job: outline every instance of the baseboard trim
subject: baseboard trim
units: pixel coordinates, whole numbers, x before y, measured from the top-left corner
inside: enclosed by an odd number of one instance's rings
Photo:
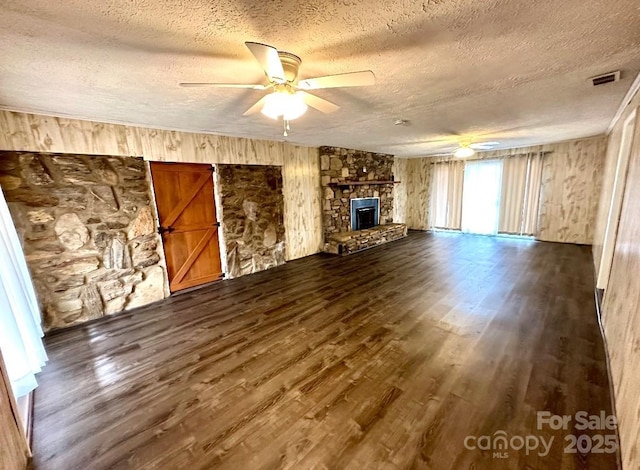
[[[611,370],[611,365],[608,346],[602,319],[602,303],[604,291],[605,290],[596,288],[594,291],[597,319],[604,347],[606,365],[608,377],[612,412],[616,417],[616,421],[618,416],[617,412],[612,373]],[[616,454],[617,466],[618,470],[623,470],[622,462],[620,437],[618,425],[616,428],[616,437],[618,444],[618,448]]]

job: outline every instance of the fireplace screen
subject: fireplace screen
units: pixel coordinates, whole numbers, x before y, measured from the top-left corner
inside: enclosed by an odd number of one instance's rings
[[[369,228],[375,226],[375,207],[369,206],[370,207],[360,208],[356,209],[356,230],[361,230]]]
[[[370,197],[368,198],[355,198],[350,200],[351,210],[351,215],[350,220],[351,230],[355,231],[373,227],[379,225],[380,209],[380,201],[378,197]]]

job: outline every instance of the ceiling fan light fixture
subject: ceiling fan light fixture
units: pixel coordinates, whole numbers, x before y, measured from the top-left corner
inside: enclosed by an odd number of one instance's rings
[[[461,146],[454,152],[454,156],[457,158],[465,158],[473,156],[476,152],[471,148],[467,146]]]
[[[285,121],[293,120],[298,118],[306,112],[308,108],[307,104],[304,101],[304,97],[300,92],[292,93],[285,91],[275,91],[266,97],[265,103],[261,111],[264,115],[273,119],[277,119],[282,116]]]

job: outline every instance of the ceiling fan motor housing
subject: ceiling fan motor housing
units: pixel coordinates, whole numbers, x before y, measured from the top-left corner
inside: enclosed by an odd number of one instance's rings
[[[278,51],[278,55],[280,59],[284,71],[285,77],[289,82],[294,82],[297,78],[299,67],[301,63],[301,58],[291,53],[282,51]]]

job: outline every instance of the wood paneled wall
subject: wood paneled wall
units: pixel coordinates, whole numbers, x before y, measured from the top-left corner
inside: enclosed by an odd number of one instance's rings
[[[0,354],[0,469],[5,470],[23,470],[27,467],[27,462],[30,452],[20,424],[5,368],[1,352]]]
[[[276,165],[283,167],[285,208],[285,223],[287,242],[287,259],[292,259],[320,252],[322,232],[322,218],[320,204],[320,174],[318,149],[297,146],[286,143],[175,131],[159,130],[5,111],[0,111],[0,150],[15,150],[127,156],[143,156],[146,160],[174,162]]]
[[[412,158],[407,160],[407,192],[406,215],[406,223],[409,229],[420,230],[428,230],[429,226],[428,215],[430,198],[431,162],[431,158]]]
[[[0,110],[0,150],[33,151],[108,155],[127,156],[142,156],[143,152],[138,128],[126,126],[60,118],[31,114],[4,111]]]
[[[640,122],[636,120],[636,125],[628,171],[611,272],[602,307],[602,318],[611,368],[619,429],[623,468],[631,470],[640,468],[640,428],[639,424],[640,410],[640,320],[640,281],[637,276],[640,271]],[[609,200],[614,176],[606,175],[599,213],[596,236],[599,246],[594,246],[594,253],[598,262],[609,206]],[[637,96],[617,123],[609,138],[607,156],[615,161],[620,146],[624,122],[633,110],[640,106],[640,96]]]
[[[393,196],[394,200],[393,215],[393,219],[394,223],[406,223],[407,188],[408,185],[407,180],[407,165],[408,159],[404,158],[394,157],[394,161],[392,171],[395,181],[399,181],[400,183],[394,185]]]
[[[483,159],[506,158],[512,155],[535,153],[545,153],[538,225],[538,239],[548,241],[584,244],[592,244],[605,159],[606,144],[607,140],[605,136],[544,145],[498,150],[478,153],[473,159]],[[404,204],[407,226],[412,229],[428,230],[429,191],[431,163],[451,158],[426,158],[410,158],[398,165],[400,158],[396,158],[395,168],[405,168],[406,190],[406,200]],[[402,210],[402,201],[398,201],[394,207],[398,212]]]
[[[592,244],[605,163],[606,137],[600,137],[559,143],[552,146],[552,153],[545,156],[543,167],[537,239],[545,241],[584,244]]]
[[[286,144],[283,148],[284,164],[283,162],[283,173],[284,217],[287,256],[287,260],[296,259],[316,253],[322,250],[323,240],[319,153],[317,148],[296,147]]]

